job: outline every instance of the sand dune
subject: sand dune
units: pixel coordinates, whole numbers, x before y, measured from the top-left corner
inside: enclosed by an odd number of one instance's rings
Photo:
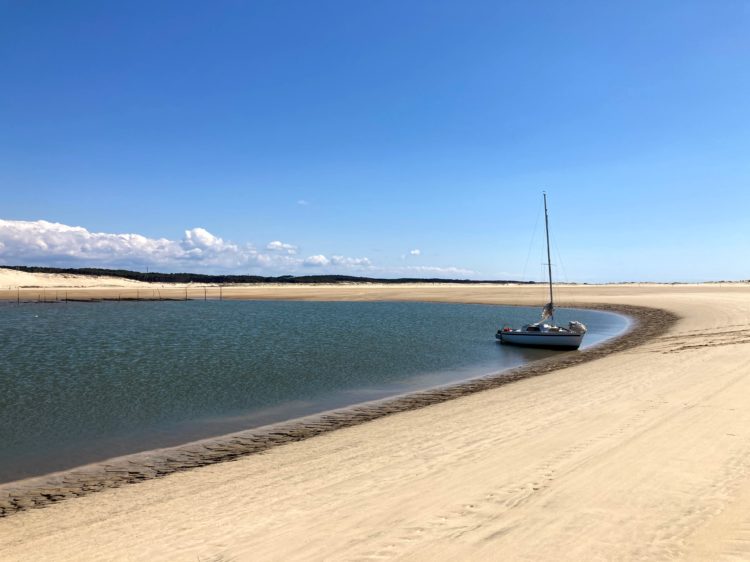
[[[363,424],[225,463],[107,491],[0,519],[0,560],[367,560],[388,558],[421,560],[490,559],[515,560],[650,559],[750,559],[750,316],[749,284],[694,286],[584,286],[559,288],[562,303],[611,303],[662,308],[682,316],[675,326],[645,345],[538,377]],[[252,287],[233,289],[230,298],[402,299],[499,303],[539,303],[543,298],[537,287],[446,286]]]
[[[0,290],[14,291],[18,289],[43,288],[56,288],[60,289],[122,287],[148,286],[147,283],[115,277],[49,273],[32,273],[0,267]]]

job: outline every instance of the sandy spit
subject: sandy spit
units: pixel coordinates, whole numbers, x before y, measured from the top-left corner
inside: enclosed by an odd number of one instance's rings
[[[750,287],[746,284],[693,286],[597,286],[560,287],[562,305],[589,303],[656,308],[681,318],[669,327],[664,323],[642,344],[509,384],[279,446],[226,463],[215,464],[18,513],[0,520],[0,560],[101,560],[134,559],[176,560],[497,559],[531,560],[630,559],[750,559],[750,353]],[[445,286],[338,288],[245,288],[239,298],[390,299],[530,304],[543,301],[538,287]]]

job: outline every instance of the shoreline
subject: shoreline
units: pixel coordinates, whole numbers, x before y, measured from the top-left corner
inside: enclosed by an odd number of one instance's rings
[[[23,438],[19,432],[4,432],[14,438],[5,463],[0,463],[0,486],[63,472],[125,456],[179,446],[236,432],[259,428],[339,409],[450,385],[501,373],[561,352],[547,350],[529,351],[499,346],[493,334],[507,313],[531,318],[537,316],[538,309],[520,305],[513,306],[415,302],[411,303],[373,302],[325,303],[257,300],[207,303],[133,304],[111,303],[87,303],[56,306],[49,309],[35,303],[9,307],[20,316],[54,314],[77,314],[92,307],[93,317],[105,314],[112,321],[135,314],[150,318],[154,311],[169,311],[174,321],[189,315],[213,316],[219,310],[250,310],[272,304],[307,307],[324,310],[344,304],[348,307],[399,307],[406,316],[428,307],[455,309],[470,324],[483,327],[473,335],[474,356],[463,351],[447,351],[444,345],[429,351],[420,343],[418,363],[426,359],[425,353],[442,352],[443,360],[431,362],[431,366],[394,378],[392,374],[409,371],[407,355],[387,369],[385,381],[369,378],[352,383],[350,359],[342,355],[340,368],[345,370],[344,386],[320,392],[317,386],[307,393],[277,398],[271,403],[230,410],[213,410],[204,414],[197,412],[181,419],[155,422],[145,428],[118,420],[117,425],[128,431],[94,435],[64,447],[45,439],[45,434],[37,431]],[[574,317],[590,326],[580,351],[605,343],[630,329],[633,320],[621,314],[577,308],[557,309],[568,320]],[[68,412],[97,408],[96,402],[74,406],[78,392],[66,394],[71,401]],[[78,429],[95,431],[97,420],[82,421],[79,417]],[[132,384],[127,363],[123,367],[123,391]],[[310,374],[311,365],[307,364],[296,375],[304,378]],[[44,330],[47,334],[61,333],[67,328],[59,324],[58,331]],[[24,415],[10,415],[10,421],[29,419]],[[451,345],[459,340],[449,335],[444,344]],[[168,364],[162,363],[161,375],[170,371]],[[108,345],[109,336],[105,336],[97,345]],[[13,447],[23,449],[17,458],[13,452]],[[126,402],[143,398],[130,397],[128,389]],[[108,398],[100,394],[95,399],[100,402]],[[325,370],[314,370],[325,379]],[[52,431],[58,424],[47,424]],[[25,423],[18,424],[21,434]],[[41,363],[31,369],[41,370]],[[162,409],[161,401],[154,406]],[[50,369],[49,360],[43,363]],[[6,326],[12,332],[12,323]]]
[[[676,314],[657,308],[627,305],[582,302],[573,304],[571,308],[585,308],[624,315],[631,321],[626,331],[606,341],[583,350],[561,354],[487,376],[370,402],[366,402],[260,427],[191,442],[177,446],[131,454],[55,473],[0,484],[0,518],[33,508],[43,507],[69,498],[85,496],[94,492],[161,477],[199,467],[225,462],[269,450],[284,444],[301,441],[340,429],[357,425],[400,412],[418,409],[587,362],[638,346],[670,328],[680,318]],[[477,303],[461,299],[450,302]],[[277,300],[291,300],[278,296]],[[446,302],[439,299],[432,302]]]

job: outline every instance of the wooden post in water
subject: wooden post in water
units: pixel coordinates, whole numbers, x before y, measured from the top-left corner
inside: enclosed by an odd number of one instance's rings
[[[207,299],[207,290],[205,286],[204,287],[204,301],[208,300]]]
[[[186,286],[185,291],[185,299],[183,300],[187,301],[188,299],[188,290]]]
[[[20,287],[18,287],[17,290],[17,304],[20,304]]]

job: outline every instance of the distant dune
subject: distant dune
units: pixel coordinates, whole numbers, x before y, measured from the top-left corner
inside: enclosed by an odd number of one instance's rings
[[[34,288],[38,287],[59,288],[132,287],[148,284],[119,277],[79,275],[68,273],[50,273],[28,272],[5,268],[0,268],[0,290],[14,290],[18,288]]]

